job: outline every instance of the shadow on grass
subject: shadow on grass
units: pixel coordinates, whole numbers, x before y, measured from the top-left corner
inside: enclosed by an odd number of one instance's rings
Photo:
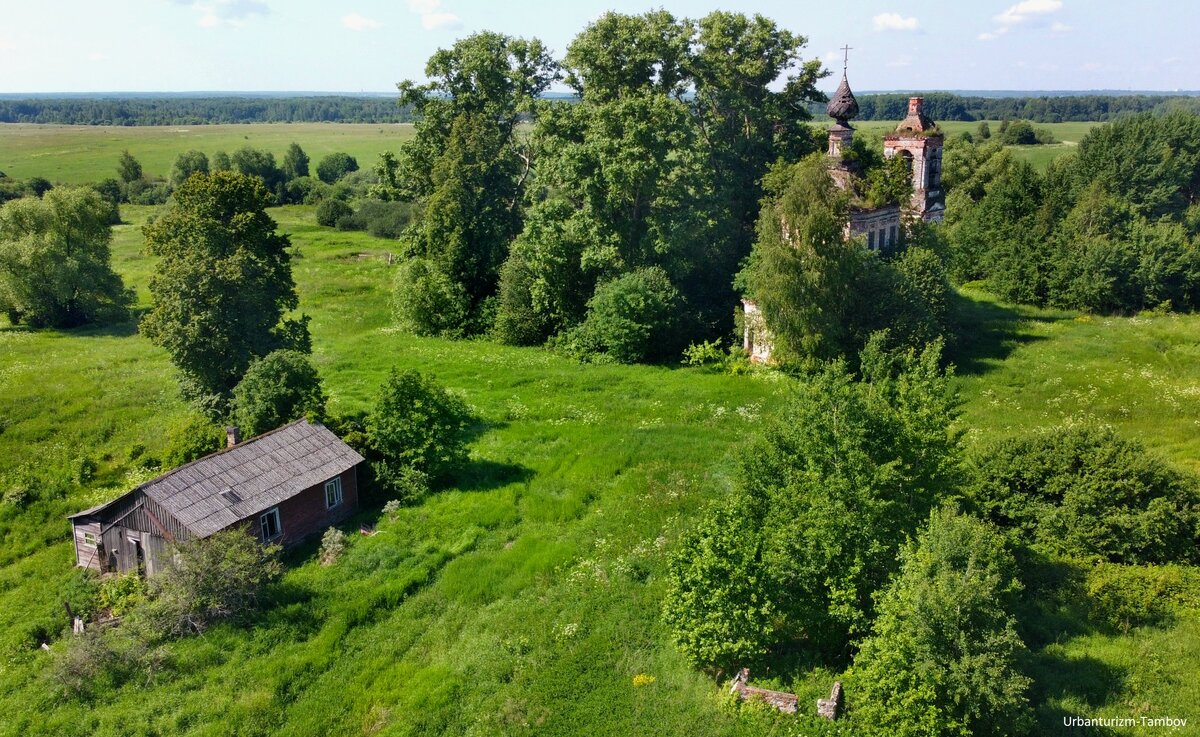
[[[1024,312],[1017,308],[1007,306],[983,296],[975,297],[958,294],[953,299],[952,307],[955,323],[956,338],[947,349],[947,359],[954,364],[959,375],[978,375],[993,369],[995,363],[1006,358],[1018,347],[1045,339],[1028,331],[1024,324],[1030,322],[1053,323],[1065,318],[1057,316],[1035,313],[1031,310]]]
[[[496,461],[485,459],[477,459],[470,462],[452,477],[450,487],[463,491],[485,491],[503,487],[515,483],[525,483],[531,480],[535,474],[533,470],[525,466],[507,461]]]

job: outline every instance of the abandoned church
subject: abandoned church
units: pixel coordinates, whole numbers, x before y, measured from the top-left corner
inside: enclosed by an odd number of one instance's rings
[[[142,484],[114,500],[71,516],[77,566],[104,572],[139,572],[152,576],[167,561],[169,543],[207,537],[222,530],[242,526],[263,542],[291,546],[345,520],[358,509],[357,467],[364,459],[325,427],[302,419],[240,443],[236,428],[229,428],[227,448],[182,466]]]
[[[933,223],[942,222],[945,207],[941,181],[944,138],[934,121],[924,113],[922,97],[911,97],[908,104],[907,114],[894,131],[883,137],[883,156],[888,159],[898,156],[906,160],[911,177],[912,195],[907,203],[870,206],[852,199],[844,231],[847,238],[860,239],[871,251],[886,252],[899,245],[905,219]],[[837,186],[847,192],[855,191],[855,181],[864,174],[845,154],[850,151],[854,130],[850,122],[860,111],[844,70],[842,81],[827,106],[827,113],[835,122],[828,130],[827,156],[829,173]],[[743,346],[752,361],[762,363],[770,361],[772,343],[769,326],[759,307],[753,300],[743,299]]]

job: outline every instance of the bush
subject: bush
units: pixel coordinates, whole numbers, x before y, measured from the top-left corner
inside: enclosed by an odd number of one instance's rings
[[[1001,141],[1006,145],[1033,145],[1039,143],[1037,136],[1031,124],[1026,121],[1014,121],[1005,128],[1001,136]]]
[[[878,620],[855,659],[852,678],[854,686],[853,720],[869,734],[908,737],[935,735],[1024,735],[1033,724],[1027,697],[1030,680],[1020,672],[1017,661],[1024,649],[1011,612],[1020,585],[1015,577],[1015,563],[1001,536],[987,524],[947,508],[933,512],[924,531],[901,552],[902,569],[880,598]]]
[[[423,336],[436,335],[447,337],[461,337],[465,332],[469,308],[465,290],[437,267],[433,262],[420,258],[412,258],[401,264],[394,281],[392,300],[393,313],[398,323],[415,334]]]
[[[208,537],[175,544],[167,566],[148,581],[152,600],[146,610],[147,620],[162,634],[175,636],[202,632],[217,621],[243,622],[253,616],[266,597],[266,587],[281,576],[282,567],[278,560],[280,549],[278,545],[263,545],[245,530],[236,528],[222,531]]]
[[[1088,568],[1084,582],[1090,613],[1104,623],[1123,631],[1139,626],[1157,624],[1168,621],[1179,611],[1200,611],[1200,571],[1193,567],[1173,565],[1157,566],[1129,566],[1114,564],[1102,563]]]
[[[1052,555],[1098,558],[1121,563],[1191,563],[1200,559],[1200,492],[1195,478],[1177,470],[1136,442],[1121,439],[1112,429],[1082,428],[1057,428],[997,443],[983,450],[973,459],[978,481],[971,495],[981,513],[1020,542]]]
[[[326,400],[318,373],[306,355],[293,350],[278,350],[254,361],[233,391],[232,412],[235,421],[247,437],[261,434],[304,416],[311,415],[318,420],[323,417]]]
[[[158,205],[165,204],[171,196],[171,186],[165,181],[152,181],[144,179],[140,179],[129,183],[126,188],[125,198],[129,203],[139,205]]]
[[[412,480],[411,471],[417,471],[434,481],[440,481],[465,464],[467,457],[466,441],[468,428],[473,418],[464,402],[433,380],[414,370],[399,371],[393,369],[382,386],[374,407],[366,420],[372,448],[377,459],[377,474],[381,482],[399,496],[411,492],[401,484],[406,479]]]
[[[126,574],[118,575],[104,579],[99,588],[97,604],[100,609],[109,611],[113,616],[121,617],[126,615],[145,602],[147,593],[145,581],[139,573],[134,572]]]
[[[336,562],[344,552],[346,547],[346,534],[336,527],[331,527],[326,530],[322,537],[320,552],[320,560],[322,565],[330,565]]]
[[[328,227],[332,227],[338,224],[340,220],[353,214],[353,210],[350,205],[340,200],[334,199],[324,199],[316,206],[316,220],[319,225]]]
[[[662,268],[650,267],[630,272],[598,286],[588,305],[588,312],[584,323],[565,337],[564,344],[569,352],[585,355],[589,353],[604,353],[622,364],[661,360],[678,355],[681,345],[680,316],[684,309],[682,297]]]
[[[333,184],[348,174],[358,170],[358,163],[352,156],[341,152],[336,152],[328,155],[319,162],[316,170],[319,179],[327,184]]]
[[[226,439],[223,429],[199,414],[191,414],[186,419],[172,427],[168,432],[166,448],[162,459],[165,467],[174,468],[183,465],[220,450]]]

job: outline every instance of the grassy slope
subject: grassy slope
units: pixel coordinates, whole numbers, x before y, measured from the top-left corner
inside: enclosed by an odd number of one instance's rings
[[[237,149],[246,145],[271,151],[279,163],[290,142],[298,142],[310,157],[314,177],[316,165],[322,157],[335,151],[343,151],[355,157],[363,168],[371,167],[382,151],[393,150],[413,132],[410,124],[281,123],[180,126],[80,126],[17,124],[0,124],[0,171],[17,178],[40,176],[56,182],[73,183],[93,182],[116,175],[116,164],[121,151],[127,149],[140,161],[147,176],[167,176],[178,153],[190,149],[198,149],[211,156],[219,149],[231,154]]]
[[[406,511],[371,538],[355,537],[343,562],[324,569],[300,551],[270,612],[252,632],[222,628],[174,646],[175,668],[151,689],[134,682],[97,703],[60,702],[41,679],[47,654],[16,646],[27,620],[60,616],[55,588],[71,570],[62,509],[45,510],[40,530],[53,544],[30,544],[29,528],[0,511],[0,632],[0,735],[17,734],[779,734],[822,727],[774,715],[732,714],[721,708],[712,684],[683,663],[657,620],[666,554],[679,531],[709,498],[724,488],[740,440],[768,413],[783,384],[760,377],[724,377],[687,369],[580,366],[535,349],[412,338],[387,327],[388,242],[315,227],[308,207],[275,212],[300,252],[295,266],[304,310],[313,316],[316,360],[339,410],[363,408],[390,365],[429,369],[465,397],[489,423],[474,447],[474,462],[454,489]],[[972,339],[956,348],[972,442],[1062,418],[1097,417],[1186,463],[1196,458],[1197,390],[1200,317],[1086,321],[1071,314],[1008,308],[968,292]],[[25,458],[105,457],[99,483],[120,487],[130,445],[161,448],[163,428],[181,411],[165,356],[131,331],[32,332],[0,327],[0,474]],[[1039,696],[1043,733],[1053,733],[1063,714],[1126,715],[1134,704],[1150,713],[1200,719],[1194,674],[1200,671],[1200,622],[1188,618],[1171,627],[1137,630],[1126,636],[1080,629],[1037,654],[1035,665],[1052,686]],[[115,248],[117,266],[144,298],[149,265],[139,254],[137,226],[122,226]],[[827,690],[832,674],[820,671],[783,678],[808,703]],[[60,505],[78,509],[112,490],[80,492]],[[658,677],[652,686],[634,688],[631,678],[641,672]],[[129,207],[125,215],[140,223],[151,210]],[[1170,412],[1154,403],[1174,397]]]

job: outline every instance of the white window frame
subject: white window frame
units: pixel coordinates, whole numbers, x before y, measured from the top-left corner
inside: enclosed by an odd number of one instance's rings
[[[259,520],[260,534],[265,542],[281,536],[283,532],[278,507],[273,507],[260,515]],[[264,524],[269,517],[273,517],[276,530],[274,535],[268,536],[267,531],[268,525]]]
[[[98,538],[96,534],[91,532],[83,532],[82,536],[83,538],[83,544],[94,548],[98,546]]]
[[[324,488],[325,490],[325,501],[327,509],[333,509],[341,505],[344,500],[341,479],[340,475],[325,482]]]

